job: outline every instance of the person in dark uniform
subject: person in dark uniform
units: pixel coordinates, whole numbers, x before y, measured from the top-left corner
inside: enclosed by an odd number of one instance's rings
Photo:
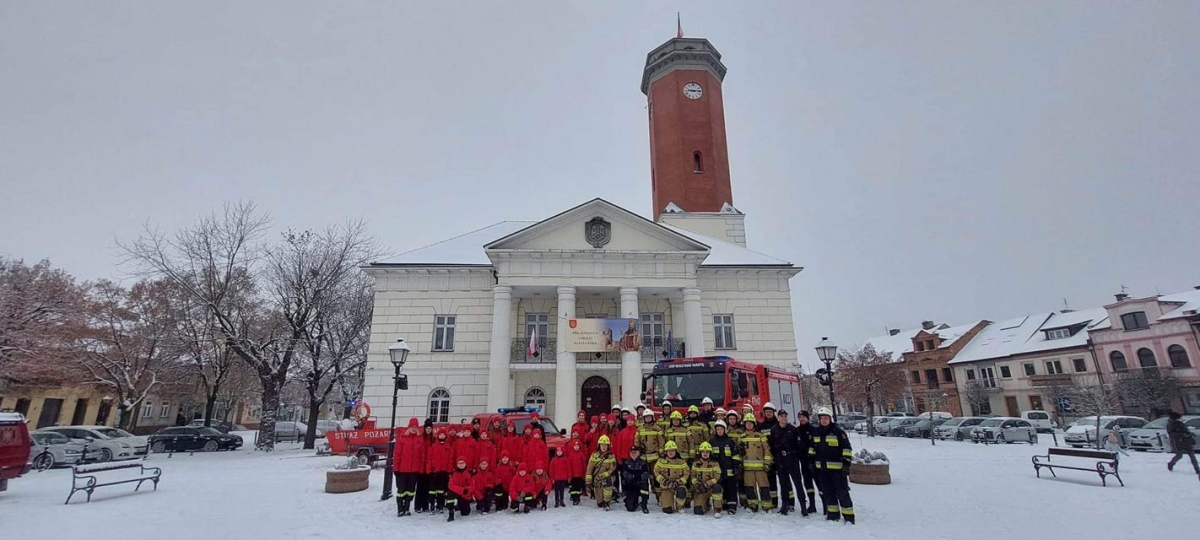
[[[642,458],[640,446],[634,445],[629,450],[630,457],[626,460],[621,472],[624,491],[624,501],[627,511],[633,512],[640,508],[643,513],[648,513],[647,505],[650,492],[649,479],[651,474],[649,465],[646,460]]]
[[[795,502],[798,497],[800,503],[800,511],[803,516],[808,516],[802,484],[798,437],[799,430],[795,426],[790,424],[787,410],[779,410],[778,415],[779,422],[772,430],[769,437],[777,473],[780,492],[780,514],[786,515],[795,509]],[[797,495],[793,497],[793,484]]]
[[[832,411],[827,407],[821,407],[818,411],[818,425],[812,430],[812,446],[809,451],[816,474],[816,482],[824,505],[827,520],[834,521],[844,519],[852,525],[856,520],[849,492],[848,473],[853,456],[850,441],[845,432],[832,421]]]
[[[809,453],[809,449],[812,445],[812,431],[815,427],[809,422],[810,414],[807,410],[803,410],[798,414],[797,437],[798,452],[800,457],[800,466],[807,503],[807,514],[816,514],[816,491],[814,487],[814,471],[812,465],[812,459]],[[796,490],[800,489],[798,484]]]
[[[780,422],[776,416],[777,410],[773,403],[768,402],[763,405],[762,412],[763,419],[758,428],[760,432],[769,436],[773,430]],[[775,506],[779,497],[777,477],[777,471],[779,464],[776,460],[767,468],[768,486],[768,492],[772,506]],[[774,453],[774,447],[770,448]]]

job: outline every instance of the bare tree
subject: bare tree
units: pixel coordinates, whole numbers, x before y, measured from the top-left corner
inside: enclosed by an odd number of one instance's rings
[[[1044,400],[1052,404],[1059,425],[1065,427],[1066,424],[1063,417],[1063,405],[1072,398],[1074,391],[1074,384],[1065,384],[1053,378],[1048,385],[1039,388],[1039,392]]]
[[[1115,392],[1123,404],[1131,406],[1147,415],[1147,419],[1152,419],[1157,410],[1170,408],[1172,400],[1178,397],[1180,385],[1178,379],[1155,368],[1146,368],[1133,370],[1119,374],[1113,384]]]
[[[1101,416],[1112,414],[1115,409],[1113,401],[1114,392],[1111,384],[1101,383],[1093,385],[1087,385],[1076,382],[1072,385],[1071,394],[1072,410],[1078,411],[1084,416],[1094,416],[1096,423],[1096,441],[1097,448],[1101,448],[1103,444],[1099,437],[1101,421]]]
[[[61,269],[54,269],[46,259],[30,267],[21,260],[11,260],[0,257],[0,382],[13,380],[28,384],[57,383],[70,376],[71,370],[64,368],[64,363],[73,353],[67,345],[70,338],[66,335],[78,327],[82,301],[85,295],[83,287],[76,284],[73,278]]]
[[[990,399],[992,390],[984,386],[977,380],[967,381],[964,387],[964,394],[968,402],[972,409],[972,414],[981,414],[986,407],[990,407]]]
[[[92,287],[86,307],[87,325],[80,329],[76,341],[82,364],[92,376],[92,384],[106,388],[116,394],[120,409],[120,427],[130,429],[134,426],[140,403],[151,393],[163,389],[163,385],[179,383],[183,374],[179,360],[179,351],[173,347],[174,326],[170,305],[169,284],[162,281],[144,281],[135,284],[128,290],[110,281],[100,281]]]
[[[872,344],[868,343],[861,347],[839,351],[835,373],[838,393],[850,402],[865,403],[870,414],[875,414],[877,404],[902,400],[905,394],[907,381],[902,364],[892,360],[892,353],[885,351],[877,352]],[[868,422],[868,435],[874,437],[874,422]]]
[[[204,398],[204,426],[210,426],[213,422],[216,405],[232,372],[241,362],[231,347],[226,346],[218,324],[211,310],[200,304],[190,295],[183,292],[173,284],[173,307],[177,320],[176,338],[190,373],[195,380]],[[245,334],[247,321],[241,320],[240,333]]]

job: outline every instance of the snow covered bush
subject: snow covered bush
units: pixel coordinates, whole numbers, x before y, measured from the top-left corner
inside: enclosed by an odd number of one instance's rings
[[[886,455],[881,452],[871,452],[865,449],[864,449],[854,454],[852,463],[869,465],[873,464],[878,465],[885,465],[890,463]]]
[[[357,456],[350,456],[339,463],[334,465],[334,470],[354,470],[363,467],[359,460]]]

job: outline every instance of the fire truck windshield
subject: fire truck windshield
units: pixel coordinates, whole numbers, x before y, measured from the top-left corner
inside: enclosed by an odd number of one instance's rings
[[[714,403],[724,403],[725,375],[724,371],[710,371],[705,372],[663,373],[654,375],[650,380],[653,390],[654,404],[659,405],[664,400],[669,400],[675,408],[693,405],[700,405],[705,397],[711,398]]]

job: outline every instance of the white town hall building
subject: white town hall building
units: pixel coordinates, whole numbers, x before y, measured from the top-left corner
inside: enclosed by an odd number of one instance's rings
[[[380,419],[389,417],[393,386],[388,347],[401,338],[412,348],[405,367],[410,389],[400,392],[397,416],[456,422],[496,408],[529,404],[543,407],[559,427],[569,426],[580,408],[598,414],[618,403],[632,408],[640,399],[642,377],[657,360],[669,357],[720,355],[792,369],[797,359],[789,280],[802,268],[746,248],[744,215],[733,207],[721,95],[725,68],[718,53],[706,39],[674,38],[649,53],[641,85],[650,109],[651,177],[655,222],[599,198],[538,221],[505,221],[369,265],[365,270],[375,281],[375,297],[364,399]],[[607,323],[614,340],[597,345]],[[577,337],[585,328],[597,329],[591,339]]]

